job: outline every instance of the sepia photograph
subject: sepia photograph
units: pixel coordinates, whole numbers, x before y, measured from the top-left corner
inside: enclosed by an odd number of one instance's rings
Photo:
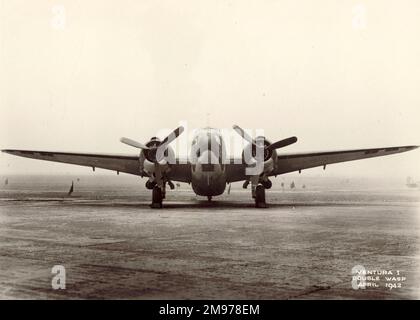
[[[346,0],[342,1],[240,0],[199,1],[195,0],[86,0],[0,0],[0,300],[153,300],[151,313],[162,317],[226,316],[263,317],[265,300],[420,300],[420,5],[419,1]]]

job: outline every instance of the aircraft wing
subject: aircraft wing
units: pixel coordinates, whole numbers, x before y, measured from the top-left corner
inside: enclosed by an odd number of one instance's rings
[[[377,148],[369,149],[362,149],[320,152],[301,153],[289,154],[280,154],[277,158],[276,169],[269,176],[275,176],[277,175],[330,164],[357,160],[394,154],[409,151],[418,148],[418,146],[400,146],[398,147]],[[245,165],[241,164],[234,164],[232,159],[231,163],[227,165],[227,178],[228,182],[242,181],[248,178],[245,174]]]
[[[409,151],[418,147],[416,146],[402,146],[397,147],[366,149],[320,152],[310,153],[282,154],[278,156],[277,160],[276,169],[270,174],[271,176],[336,163],[389,155]],[[140,165],[138,155],[120,155],[57,152],[22,150],[12,150],[8,149],[2,151],[13,155],[30,158],[78,165],[105,169],[143,176],[148,176],[145,172],[140,172]],[[178,162],[171,165],[171,169],[167,177],[174,181],[187,182],[191,182],[191,172],[189,163],[182,164]],[[234,164],[232,159],[230,164],[227,164],[226,169],[228,182],[242,181],[248,178],[245,174],[245,164]]]
[[[59,152],[23,150],[13,150],[7,149],[1,151],[3,152],[17,156],[42,160],[65,163],[78,165],[99,168],[139,175],[141,174],[140,170],[139,157],[135,155],[133,156],[122,155],[102,154],[77,153]]]
[[[111,170],[141,176],[148,176],[146,173],[141,171],[140,167],[139,156],[135,155],[98,154],[80,153],[58,152],[24,150],[13,150],[7,149],[1,151],[3,152],[17,156],[42,160],[92,167]],[[185,161],[177,161],[176,164],[171,164],[171,169],[168,175],[168,178],[174,181],[185,182],[191,182],[191,173],[190,164]]]
[[[277,157],[277,169],[270,175],[276,175],[325,165],[336,163],[351,161],[368,158],[384,156],[409,151],[417,148],[419,146],[400,146],[398,147],[377,148],[369,149],[361,149],[337,151],[321,152],[309,153],[287,154],[282,154]]]

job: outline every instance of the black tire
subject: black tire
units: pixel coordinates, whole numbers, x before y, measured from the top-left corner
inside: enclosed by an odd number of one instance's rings
[[[265,180],[267,181],[263,181],[262,183],[265,189],[270,189],[272,187],[272,183],[271,180]]]
[[[255,194],[255,206],[258,208],[265,208],[267,207],[265,197],[265,189],[263,185],[259,185],[256,187]]]
[[[146,181],[146,184],[145,185],[147,189],[152,190],[154,190],[152,189],[156,186],[156,182]]]
[[[156,186],[153,188],[152,195],[152,208],[162,208],[162,198],[163,200],[162,190],[160,187]]]

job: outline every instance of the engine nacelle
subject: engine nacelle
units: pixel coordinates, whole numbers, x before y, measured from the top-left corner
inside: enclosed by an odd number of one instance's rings
[[[145,144],[149,149],[142,150],[140,156],[152,163],[164,164],[168,163],[175,163],[175,154],[172,148],[168,145],[164,145],[160,146],[162,141],[156,137],[152,137],[150,141]]]
[[[260,136],[256,138],[255,139],[253,144],[249,143],[244,149],[242,153],[242,160],[247,164],[251,164],[255,159],[256,161],[257,154],[257,150],[256,145],[260,144],[264,146],[264,147],[268,147],[271,143],[269,141],[265,139],[265,137]],[[269,160],[269,158],[271,158],[273,152],[267,148],[264,148],[263,153],[262,155],[257,155],[259,156],[263,156],[265,161]]]
[[[275,159],[277,158],[277,154],[276,150],[272,150],[267,148],[271,143],[262,136],[256,137],[253,144],[248,144],[244,149],[242,153],[242,161],[249,167],[256,166],[258,161],[258,157],[263,157],[264,164],[261,174],[263,173],[268,174],[274,170]],[[261,155],[257,155],[257,149],[256,145],[261,145],[265,145]]]
[[[167,145],[159,147],[161,145],[161,141],[156,137],[152,137],[150,141],[145,144],[150,149],[143,149],[140,153],[139,157],[140,167],[141,172],[146,172],[149,177],[155,178],[157,170],[162,174],[170,170],[169,165],[171,163],[175,163],[175,153],[171,147]]]

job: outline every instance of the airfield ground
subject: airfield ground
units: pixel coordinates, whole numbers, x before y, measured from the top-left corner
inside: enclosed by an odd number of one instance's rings
[[[336,188],[311,187],[281,190],[277,185],[267,196],[270,207],[266,209],[255,209],[248,193],[233,187],[231,194],[222,196],[211,203],[197,197],[185,187],[169,193],[163,210],[149,209],[150,193],[134,184],[109,184],[96,181],[85,183],[83,178],[75,183],[75,192],[70,196],[66,195],[69,183],[63,179],[10,177],[9,184],[0,188],[0,299],[83,299],[87,298],[148,299],[328,299],[420,299],[420,224],[419,207],[420,191],[406,188],[392,189],[364,188],[359,186]],[[362,265],[369,271],[387,271],[405,278],[386,281],[385,275],[380,275],[375,287],[356,290],[352,288],[352,267]],[[54,265],[63,265],[66,271],[66,290],[54,290],[51,285],[53,275],[51,270]],[[386,287],[386,283],[396,284],[393,289]]]

